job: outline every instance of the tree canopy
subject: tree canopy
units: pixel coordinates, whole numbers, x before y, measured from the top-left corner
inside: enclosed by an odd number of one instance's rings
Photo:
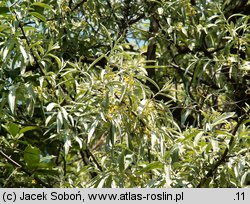
[[[250,186],[250,18],[250,2],[246,0],[133,0],[1,0],[0,5],[0,187],[241,187]]]

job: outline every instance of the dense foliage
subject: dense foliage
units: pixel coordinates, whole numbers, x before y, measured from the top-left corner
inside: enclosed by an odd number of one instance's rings
[[[246,0],[233,1],[225,0],[132,0],[1,0],[0,5],[0,187],[245,187],[250,185],[250,59],[250,3]]]

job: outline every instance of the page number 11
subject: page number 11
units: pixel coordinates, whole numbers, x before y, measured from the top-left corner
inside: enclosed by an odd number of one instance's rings
[[[245,196],[244,192],[240,193],[241,192],[237,192],[236,195],[237,196],[236,199],[233,200],[243,200],[244,202]]]

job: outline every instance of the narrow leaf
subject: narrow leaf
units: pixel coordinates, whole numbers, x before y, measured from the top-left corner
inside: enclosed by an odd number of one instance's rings
[[[60,58],[59,58],[56,56],[50,53],[47,55],[55,59],[57,63],[59,68],[61,68],[61,66],[62,62],[61,62]]]
[[[146,172],[148,172],[154,169],[161,169],[165,166],[160,162],[153,162],[149,164],[145,167],[139,171],[137,172],[140,174]]]
[[[87,142],[89,143],[93,135],[98,124],[98,122],[99,121],[95,120],[90,129],[90,130],[88,134],[88,138]]]
[[[217,125],[226,121],[226,119],[233,117],[235,114],[234,112],[226,112],[228,113],[224,113],[215,119],[213,121],[211,125],[213,126]]]
[[[33,130],[40,129],[36,126],[27,126],[23,128],[19,131],[19,135],[20,134]]]
[[[9,106],[12,113],[13,114],[14,114],[15,108],[16,95],[16,91],[17,87],[13,86],[10,88],[10,89],[8,97]]]
[[[44,16],[39,13],[35,12],[30,12],[31,15],[35,17],[44,22],[46,22],[46,20]]]
[[[52,10],[52,7],[49,5],[44,3],[38,2],[34,2],[34,3],[30,5],[32,6],[37,6],[51,10]]]
[[[19,47],[22,54],[24,58],[24,59],[25,64],[28,58],[28,55],[25,50],[23,46],[21,44]]]
[[[52,111],[53,108],[57,106],[57,104],[52,102],[52,103],[49,104],[46,109],[48,111]]]

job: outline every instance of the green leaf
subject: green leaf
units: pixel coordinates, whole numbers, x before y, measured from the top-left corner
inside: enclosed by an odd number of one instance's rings
[[[62,65],[60,58],[59,58],[56,56],[50,53],[47,55],[55,59],[57,63],[59,68],[61,68],[61,63]]]
[[[65,120],[68,120],[68,114],[66,110],[64,110],[66,109],[62,107],[60,108],[63,116]]]
[[[63,125],[63,119],[62,112],[60,111],[58,111],[57,118],[57,132],[59,133]]]
[[[35,12],[29,12],[31,15],[35,17],[44,22],[46,22],[46,20],[44,16],[39,13]]]
[[[143,111],[148,100],[146,99],[144,99],[140,101],[140,104],[138,108],[138,115],[141,115]]]
[[[95,120],[93,124],[92,124],[90,129],[88,133],[88,138],[87,142],[89,143],[92,137],[99,122],[98,120]]]
[[[14,39],[12,39],[9,44],[7,44],[3,51],[3,59],[8,60],[9,60],[9,56],[11,52],[12,52],[15,45],[15,43]]]
[[[141,77],[144,78],[154,85],[157,89],[159,92],[160,90],[160,88],[156,82],[150,78],[146,76]]]
[[[108,59],[106,58],[108,57],[104,54],[102,55],[93,61],[88,68],[89,71],[94,65],[95,67],[95,63],[96,64],[101,60],[104,58]]]
[[[183,34],[187,37],[188,35],[187,30],[183,27],[182,26],[181,30]]]
[[[153,162],[149,164],[145,167],[136,173],[142,174],[140,173],[148,172],[154,169],[163,169],[164,166],[161,162],[157,161],[158,162]]]
[[[33,130],[36,130],[40,128],[36,126],[27,126],[23,128],[19,131],[19,135],[20,134]]]
[[[2,125],[6,130],[7,132],[11,134],[11,135],[15,137],[18,133],[19,131],[19,125],[18,125],[15,123],[9,123],[6,125]]]
[[[171,151],[171,163],[174,164],[174,163],[179,161],[179,148],[177,147],[175,148]]]
[[[29,168],[33,169],[37,167],[40,161],[40,151],[37,147],[33,147],[30,145],[29,145],[25,148],[24,153],[24,160],[26,163],[28,167]]]
[[[49,156],[42,157],[40,160],[40,162],[45,162],[46,163],[51,162],[49,161],[53,159],[57,157],[53,155],[49,155]]]
[[[35,31],[37,29],[35,27],[29,26],[24,26],[23,29],[25,31]]]
[[[124,85],[122,86],[121,95],[119,101],[120,104],[122,102],[126,92],[127,86],[128,85]]]
[[[0,162],[0,167],[5,167],[3,168],[10,167],[11,167],[11,164],[5,163]]]
[[[53,44],[53,41],[50,41],[48,49],[47,53],[48,52],[49,52],[53,50],[59,49],[60,47],[58,43]]]
[[[83,145],[82,144],[82,139],[76,136],[74,138],[75,140],[79,145],[80,148],[81,150]]]
[[[5,14],[10,12],[8,7],[0,7],[0,14]]]
[[[10,89],[8,97],[9,106],[12,113],[13,115],[15,111],[16,96],[16,91],[17,87],[16,86],[12,86]]]
[[[181,124],[184,125],[188,117],[191,113],[191,110],[189,109],[183,109],[184,114],[183,112],[181,115]],[[190,123],[189,125],[191,125]]]
[[[217,141],[213,139],[211,139],[211,144],[213,149],[213,153],[214,151],[215,153],[219,151],[220,149],[218,145],[218,141]]]
[[[9,29],[9,26],[4,25],[0,25],[0,32],[5,31],[3,30]]]
[[[24,59],[24,62],[26,62],[28,58],[28,55],[26,51],[22,45],[20,43],[19,47]]]
[[[213,126],[226,122],[227,119],[233,117],[235,114],[235,112],[227,112],[220,115],[220,116],[213,120],[212,124],[210,125]]]
[[[32,6],[37,6],[51,10],[52,10],[52,7],[50,5],[43,3],[39,2],[35,2],[30,5]]]
[[[248,171],[244,173],[241,179],[241,185],[244,186],[249,186],[250,184],[250,171]]]
[[[54,107],[58,107],[58,104],[57,104],[53,102],[49,104],[48,105],[46,109],[48,111],[52,111]]]
[[[199,133],[195,136],[194,140],[193,144],[194,142],[194,146],[197,146],[200,140],[203,135],[204,132],[202,130],[201,132],[197,132]]]
[[[64,144],[64,149],[65,155],[67,155],[71,146],[71,141],[67,136],[66,139],[64,140],[66,140]]]
[[[119,170],[122,171],[123,171],[125,167],[125,163],[124,158],[125,158],[126,150],[123,150],[121,154],[118,156],[118,160]]]
[[[106,27],[102,24],[100,24],[101,26],[104,30],[107,35],[109,43],[110,43],[110,47],[111,45],[112,47],[113,41],[111,37],[111,34]]]

